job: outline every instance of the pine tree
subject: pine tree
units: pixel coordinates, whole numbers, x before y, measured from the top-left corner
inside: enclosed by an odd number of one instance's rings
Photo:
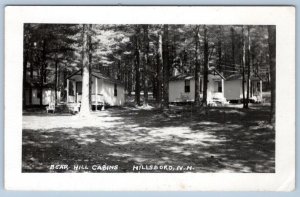
[[[141,46],[140,39],[140,25],[136,25],[135,34],[135,99],[136,105],[140,106],[141,105],[140,100],[140,51],[140,44]]]
[[[83,24],[82,27],[82,96],[81,103],[80,116],[88,116],[90,113],[89,92],[89,75],[90,69],[89,69],[88,50],[88,35],[89,27],[87,24]]]
[[[203,95],[202,104],[205,106],[207,106],[207,97],[208,81],[208,57],[209,59],[208,52],[208,38],[207,27],[208,26],[204,25],[204,56],[204,65],[203,82]]]
[[[144,46],[144,55],[143,72],[143,80],[144,96],[144,103],[143,103],[145,106],[148,105],[148,75],[149,61],[150,63],[149,56],[149,38],[148,29],[148,25],[143,25],[144,34],[144,38],[143,42]]]
[[[199,52],[199,32],[200,28],[197,24],[194,28],[195,46],[195,105],[198,106],[200,105],[200,69]]]
[[[269,52],[270,62],[271,80],[271,122],[275,127],[275,123],[276,101],[276,26],[274,26],[270,25],[269,27],[268,25],[268,34]]]
[[[163,53],[162,51],[163,59],[163,107],[165,108],[169,108],[169,74],[170,70],[169,61],[169,26],[167,25],[163,25],[163,44]]]
[[[250,55],[251,49],[251,45],[250,30],[250,26],[247,26],[248,32],[248,49],[247,54],[248,52],[247,61],[247,97],[245,107],[246,108],[250,107],[248,106],[249,104],[250,88],[250,74],[251,64],[250,60],[252,59],[250,59],[251,53]]]
[[[242,87],[243,101],[242,99],[243,103],[243,108],[246,108],[245,90],[245,73],[246,51],[246,41],[244,33],[244,25],[242,28],[242,41],[243,45],[242,56]]]

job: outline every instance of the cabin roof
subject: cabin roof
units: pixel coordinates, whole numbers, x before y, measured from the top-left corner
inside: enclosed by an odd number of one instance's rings
[[[194,79],[194,76],[193,76],[189,74],[179,74],[179,75],[171,77],[169,80],[171,81],[182,80],[187,80]]]
[[[228,81],[235,80],[242,80],[242,75],[240,74],[234,74],[229,76],[225,79]],[[256,74],[249,77],[251,78],[249,79],[254,80],[262,80],[260,76]]]
[[[185,80],[195,79],[194,78],[196,77],[194,75],[188,74],[179,74],[179,75],[171,77],[169,81]],[[210,68],[212,69],[209,69],[208,73],[211,75],[218,75],[223,79],[225,79],[225,77],[214,68]],[[203,75],[199,76],[202,77],[203,77]]]
[[[117,80],[102,73],[101,72],[96,70],[92,70],[92,76],[97,77],[95,78],[103,79],[105,81],[118,84],[121,85],[123,85],[121,81]],[[72,77],[76,75],[82,75],[82,69],[78,69],[80,70],[75,71],[66,78],[66,79],[70,79]]]

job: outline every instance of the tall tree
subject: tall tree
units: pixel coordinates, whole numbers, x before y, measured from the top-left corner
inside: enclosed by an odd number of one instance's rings
[[[250,92],[250,79],[251,63],[251,43],[250,30],[250,26],[247,26],[248,34],[248,48],[247,55],[248,53],[247,58],[247,97],[245,107],[248,108]]]
[[[162,35],[161,31],[158,31],[157,51],[156,56],[157,60],[156,69],[156,74],[157,82],[156,86],[157,90],[156,97],[157,95],[156,100],[160,108],[161,104],[162,92],[161,93],[162,81],[162,69],[163,65],[162,50]]]
[[[169,59],[169,26],[167,25],[163,25],[163,102],[163,107],[168,108],[169,108],[169,74],[170,70]]]
[[[27,74],[27,67],[29,60],[28,62],[29,57],[30,45],[30,39],[31,35],[30,26],[25,24],[24,26],[24,30],[23,47],[23,110],[26,105],[27,101],[26,100],[26,92]]]
[[[200,105],[200,69],[199,52],[199,29],[200,29],[199,25],[196,25],[194,29],[195,47],[195,105],[198,106]]]
[[[140,106],[141,105],[140,100],[140,51],[140,44],[141,46],[140,39],[140,25],[136,25],[135,30],[135,101],[138,106]]]
[[[93,68],[92,70],[93,55],[93,51],[92,34],[92,28],[93,28],[92,24],[89,24],[88,27],[88,31],[89,29],[87,38],[88,54],[89,70],[89,106],[91,110],[91,105],[90,105],[92,102],[92,72]],[[95,100],[97,97],[97,95],[95,95]]]
[[[234,27],[232,27],[230,28],[231,36],[231,44],[232,56],[231,58],[232,64],[235,68],[235,32]]]
[[[207,97],[208,81],[208,60],[209,56],[208,49],[208,42],[207,27],[208,26],[204,25],[204,55],[204,59],[203,82],[203,95],[202,104],[205,106],[207,106]]]
[[[143,43],[144,45],[144,56],[143,73],[143,80],[144,96],[144,105],[148,105],[148,77],[149,59],[149,38],[148,29],[148,25],[143,25],[144,37]]]
[[[39,91],[40,97],[39,101],[40,99],[40,106],[44,105],[43,104],[43,94],[44,86],[44,82],[46,78],[46,74],[45,69],[47,65],[46,59],[47,41],[48,40],[44,39],[42,41],[42,55],[40,65],[41,63],[40,70],[40,86]]]
[[[269,51],[269,55],[271,79],[271,122],[275,127],[275,122],[276,96],[276,26],[272,25],[268,26],[268,35]]]
[[[222,35],[223,30],[221,25],[218,26],[217,37],[217,43],[218,47],[217,48],[218,51],[217,54],[218,52],[217,57],[218,55],[217,60],[218,60],[217,63],[217,67],[218,71],[223,72],[222,67],[221,69],[222,63],[222,38],[223,40]]]
[[[243,108],[246,108],[245,90],[245,73],[246,51],[246,41],[244,33],[244,25],[242,28],[242,41],[243,45],[242,54],[242,86],[243,102]]]
[[[82,96],[81,103],[80,116],[87,116],[90,114],[89,91],[89,74],[90,68],[89,70],[88,51],[88,35],[89,27],[87,24],[83,24],[82,27]]]

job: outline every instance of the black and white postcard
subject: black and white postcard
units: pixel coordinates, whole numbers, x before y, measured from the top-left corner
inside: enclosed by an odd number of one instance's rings
[[[191,190],[212,191],[290,191],[294,189],[295,179],[295,8],[286,6],[270,7],[252,7],[142,6],[97,6],[7,6],[5,12],[5,184],[7,189],[25,190],[154,190],[187,191]]]

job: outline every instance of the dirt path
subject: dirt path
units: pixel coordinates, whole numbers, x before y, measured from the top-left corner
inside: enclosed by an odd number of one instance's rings
[[[188,107],[175,107],[171,110],[164,112],[155,109],[149,110],[143,110],[132,108],[112,109],[95,113],[89,118],[83,119],[77,116],[49,115],[40,115],[28,114],[23,116],[23,172],[81,172],[85,171],[92,172],[133,172],[137,171],[148,172],[181,172],[185,171],[200,172],[275,172],[275,133],[267,121],[269,112],[267,106],[257,106],[247,110],[236,108],[211,108],[207,114],[201,111],[196,111]],[[52,169],[54,164],[58,168],[62,165],[67,165],[66,169]],[[103,166],[108,167],[112,170],[103,170]],[[152,169],[157,165],[157,170]]]

